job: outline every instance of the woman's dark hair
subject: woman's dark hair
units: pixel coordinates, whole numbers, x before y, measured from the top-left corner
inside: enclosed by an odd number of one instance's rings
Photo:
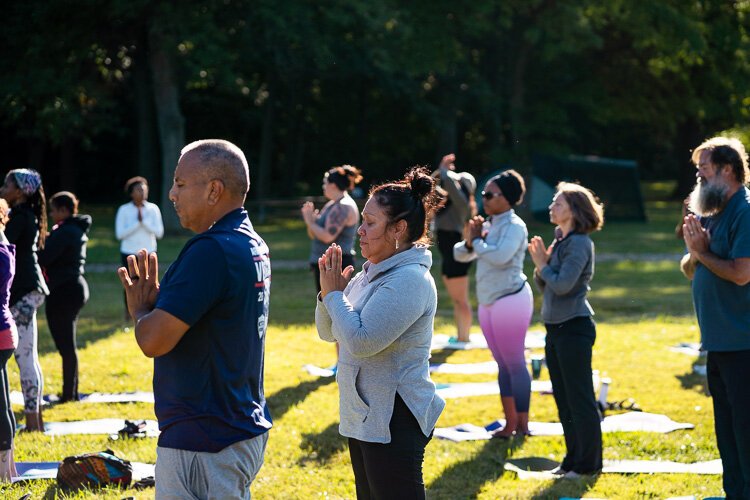
[[[383,209],[388,219],[388,225],[394,224],[401,220],[405,221],[407,225],[407,236],[409,244],[416,243],[429,244],[430,240],[427,233],[429,223],[434,213],[441,203],[435,189],[435,180],[427,169],[418,165],[408,170],[403,179],[399,181],[386,183],[375,186],[370,190],[369,196],[375,199]]]
[[[494,183],[509,203],[511,207],[518,205],[522,202],[526,191],[524,179],[519,173],[512,169],[508,169],[500,174],[493,177],[487,181]]]
[[[340,166],[334,167],[327,171],[325,176],[328,182],[335,184],[340,191],[349,191],[362,180],[361,170],[354,166],[350,165],[344,165]]]
[[[35,192],[26,195],[26,203],[29,205],[37,220],[37,225],[39,234],[37,245],[39,250],[43,249],[47,234],[47,216],[46,199],[43,187],[41,183]],[[18,183],[16,181],[14,176],[9,174],[8,178],[18,187]]]
[[[136,176],[127,180],[125,184],[125,188],[124,188],[128,195],[131,195],[133,190],[138,184],[142,184],[147,187],[148,186],[148,182],[146,178],[141,176]]]
[[[59,209],[63,208],[69,211],[71,215],[77,214],[79,201],[75,195],[71,192],[65,191],[54,194],[49,200],[50,206]]]

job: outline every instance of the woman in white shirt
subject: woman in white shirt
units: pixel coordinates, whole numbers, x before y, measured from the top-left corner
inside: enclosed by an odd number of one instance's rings
[[[136,254],[139,250],[145,248],[149,253],[157,251],[157,244],[156,240],[162,238],[164,233],[164,228],[160,211],[158,205],[148,202],[148,181],[143,177],[137,176],[128,180],[125,185],[125,189],[132,201],[119,207],[115,221],[115,236],[120,241],[121,265],[127,268],[127,259],[128,255]],[[128,320],[127,303],[125,303],[125,315]]]
[[[476,278],[479,304],[478,316],[483,333],[499,369],[498,380],[507,425],[493,433],[493,437],[508,439],[515,433],[528,435],[528,426],[531,380],[525,361],[525,338],[533,311],[532,291],[523,272],[523,265],[526,252],[528,235],[525,223],[512,209],[522,201],[525,190],[523,178],[513,170],[506,171],[488,180],[482,193],[484,209],[489,218],[486,222],[481,216],[477,216],[467,223],[464,233],[464,241],[454,245],[454,256],[458,262],[468,262],[477,259]]]

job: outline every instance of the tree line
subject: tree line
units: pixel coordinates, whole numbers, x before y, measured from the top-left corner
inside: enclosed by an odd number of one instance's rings
[[[4,151],[2,168],[29,167],[41,170],[49,189],[73,189],[90,201],[113,201],[126,178],[138,174],[151,178],[163,200],[182,144],[197,138],[222,137],[237,143],[249,155],[253,198],[317,194],[322,173],[333,164],[358,164],[370,182],[396,177],[410,164],[436,162],[443,153],[456,151],[460,167],[479,174],[507,164],[526,172],[532,153],[589,154],[638,160],[643,178],[680,178],[678,190],[684,193],[694,178],[688,167],[689,150],[710,134],[744,126],[750,100],[748,33],[750,2],[719,0],[489,0],[469,2],[409,0],[233,0],[168,2],[161,0],[13,0],[5,4],[6,23],[0,35],[0,113]]]

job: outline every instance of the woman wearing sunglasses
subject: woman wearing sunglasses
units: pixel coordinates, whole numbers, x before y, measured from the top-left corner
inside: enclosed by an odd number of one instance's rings
[[[499,370],[498,379],[506,425],[493,433],[493,437],[508,439],[515,433],[528,435],[528,416],[530,400],[531,378],[526,367],[524,351],[525,338],[533,310],[533,296],[523,271],[528,235],[525,223],[512,209],[522,201],[525,191],[525,184],[520,174],[513,170],[508,170],[488,180],[482,193],[484,209],[488,219],[476,216],[466,224],[464,231],[464,241],[454,245],[454,256],[459,263],[477,260],[476,279],[479,304],[478,313],[480,325]]]

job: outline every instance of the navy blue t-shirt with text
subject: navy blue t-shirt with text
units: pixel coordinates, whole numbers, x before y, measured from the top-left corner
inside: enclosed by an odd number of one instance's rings
[[[180,319],[191,326],[171,352],[154,359],[154,377],[155,411],[161,432],[158,446],[193,451],[217,452],[234,443],[254,437],[268,431],[272,425],[263,390],[264,346],[268,316],[271,273],[268,247],[254,230],[245,209],[237,209],[227,214],[209,229],[188,241],[175,262],[170,266],[162,281],[156,307]]]

